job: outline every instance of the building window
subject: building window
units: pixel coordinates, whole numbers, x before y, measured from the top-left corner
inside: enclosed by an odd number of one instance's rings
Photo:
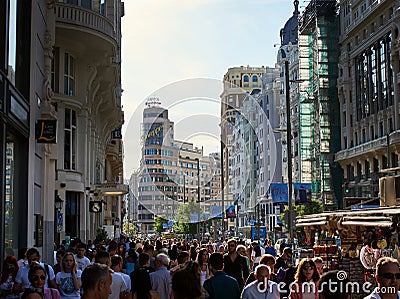
[[[248,75],[244,75],[243,80],[243,82],[249,82],[249,76]]]
[[[71,192],[67,191],[66,194],[65,217],[65,230],[66,235],[73,237],[78,237],[79,231],[80,231],[79,220],[79,213],[80,209],[79,194],[78,192]]]
[[[75,64],[74,59],[69,53],[65,53],[64,58],[64,94],[70,96],[74,96],[74,62]]]
[[[258,81],[258,77],[255,75],[252,76],[252,81],[253,83],[257,83]]]
[[[77,141],[77,136],[76,131],[77,133],[76,113],[74,110],[66,108],[65,111],[65,115],[64,138],[64,169],[76,170],[76,163]]]

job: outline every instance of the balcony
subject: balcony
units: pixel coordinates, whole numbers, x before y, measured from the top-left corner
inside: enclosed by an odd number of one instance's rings
[[[89,28],[93,30],[101,33],[115,40],[116,40],[116,34],[112,22],[102,15],[93,11],[77,6],[60,3],[56,3],[56,21],[61,23]]]
[[[387,138],[388,137],[384,136],[379,138],[348,149],[340,151],[336,155],[336,161],[339,161],[349,159],[371,152],[375,152],[379,150],[387,151]],[[400,143],[400,131],[390,133],[390,143],[391,145]]]

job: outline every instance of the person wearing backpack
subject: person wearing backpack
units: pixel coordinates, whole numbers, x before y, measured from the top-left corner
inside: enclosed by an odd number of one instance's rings
[[[24,290],[31,287],[31,283],[29,280],[28,274],[31,266],[34,263],[39,263],[41,267],[45,268],[46,274],[46,278],[45,287],[54,288],[58,288],[55,281],[55,277],[53,269],[50,265],[40,262],[40,256],[39,251],[35,248],[31,248],[27,250],[26,254],[28,262],[28,265],[19,269],[16,276],[15,280],[14,289],[14,293],[18,294]]]

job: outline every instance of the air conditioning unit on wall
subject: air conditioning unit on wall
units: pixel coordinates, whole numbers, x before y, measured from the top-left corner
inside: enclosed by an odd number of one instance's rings
[[[397,176],[393,176],[383,177],[379,179],[379,190],[380,202],[380,206],[393,206],[400,205],[400,175],[395,175]]]

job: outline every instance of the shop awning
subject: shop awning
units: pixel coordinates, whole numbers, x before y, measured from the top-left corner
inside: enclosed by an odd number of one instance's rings
[[[326,225],[327,223],[327,218],[326,216],[322,216],[318,217],[319,216],[314,215],[314,217],[308,217],[300,218],[296,220],[296,227],[314,226],[319,225]]]
[[[348,216],[343,217],[342,225],[353,226],[363,226],[388,227],[392,226],[392,218],[387,216],[374,216],[360,215],[357,215],[353,216]]]
[[[298,222],[296,223],[296,227],[303,227],[310,226],[323,225],[327,225],[327,221],[317,221],[315,222]]]
[[[342,225],[349,226],[364,226],[381,227],[390,227],[392,226],[392,222],[386,222],[388,221],[380,222],[373,221],[371,222],[350,221],[344,221],[343,220]]]

